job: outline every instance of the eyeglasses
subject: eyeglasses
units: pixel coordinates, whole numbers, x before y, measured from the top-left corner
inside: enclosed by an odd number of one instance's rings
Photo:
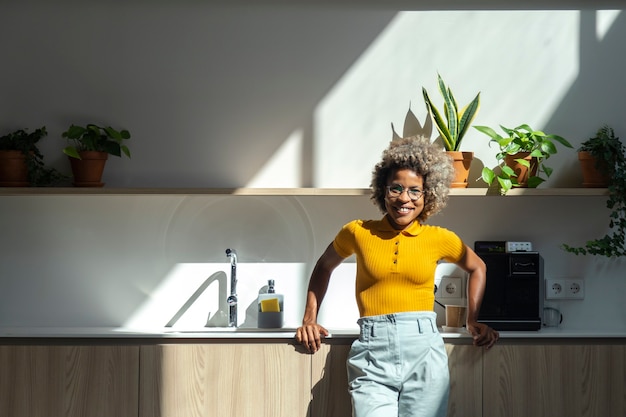
[[[411,201],[415,201],[419,199],[425,194],[425,191],[418,189],[409,188],[405,188],[399,185],[392,185],[390,186],[386,186],[387,191],[387,195],[390,197],[396,198],[400,197],[406,190]]]

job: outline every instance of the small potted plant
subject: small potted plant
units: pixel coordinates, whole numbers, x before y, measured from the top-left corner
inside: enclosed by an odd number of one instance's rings
[[[583,186],[592,188],[597,187],[603,188],[608,186],[610,178],[617,165],[621,162],[623,163],[623,146],[619,138],[615,137],[613,129],[606,124],[598,130],[595,136],[582,142],[578,150],[578,157],[581,167],[583,178]]]
[[[497,171],[485,166],[482,171],[482,179],[491,186],[496,178],[501,195],[505,195],[512,187],[525,187],[534,188],[546,180],[551,175],[553,170],[545,164],[545,160],[557,152],[556,142],[566,147],[573,148],[567,140],[560,136],[552,134],[546,134],[542,131],[535,130],[525,123],[512,129],[500,125],[506,136],[499,135],[493,128],[485,126],[474,126],[477,130],[487,135],[490,139],[490,144],[495,143],[499,148],[499,152],[495,155],[499,163]],[[541,177],[544,173],[546,178]]]
[[[44,126],[32,132],[28,132],[27,129],[19,129],[0,137],[0,186],[47,186],[55,184],[65,177],[53,168],[46,167],[43,160],[43,156],[38,148],[37,143],[48,134],[45,126]]]
[[[61,134],[73,144],[62,150],[69,158],[74,178],[74,185],[84,187],[103,187],[101,179],[105,164],[109,154],[119,157],[123,154],[130,158],[130,152],[124,141],[131,138],[129,130],[117,130],[111,127],[103,127],[93,124],[82,126],[72,124],[67,131]]]
[[[588,241],[581,247],[573,247],[566,244],[561,245],[563,250],[578,255],[595,255],[604,256],[608,258],[626,256],[626,248],[625,244],[626,234],[626,148],[614,134],[613,129],[607,126],[603,126],[598,131],[595,137],[589,139],[581,144],[580,150],[586,151],[599,160],[597,164],[608,179],[608,198],[606,204],[610,211],[609,218],[609,232],[603,237]]]
[[[460,151],[461,142],[478,112],[480,107],[480,93],[468,104],[460,109],[454,96],[451,89],[445,84],[441,76],[438,73],[438,88],[444,102],[443,109],[443,115],[433,103],[426,89],[422,88],[425,105],[430,116],[439,133],[445,149],[451,156],[455,162],[456,177],[453,182],[452,186],[456,188],[463,188],[468,186],[467,180],[470,166],[473,159],[473,152],[464,152]]]

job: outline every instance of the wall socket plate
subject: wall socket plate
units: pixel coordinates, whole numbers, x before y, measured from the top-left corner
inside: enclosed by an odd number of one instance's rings
[[[463,283],[463,278],[459,277],[451,276],[443,276],[441,280],[436,294],[437,298],[457,298],[459,299],[464,298]]]
[[[523,251],[528,252],[532,251],[532,243],[530,242],[525,242],[507,241],[506,244],[506,252],[514,252]]]
[[[584,281],[581,279],[548,279],[544,281],[546,286],[545,291],[545,297],[547,300],[560,299],[565,299],[580,300],[584,299]]]

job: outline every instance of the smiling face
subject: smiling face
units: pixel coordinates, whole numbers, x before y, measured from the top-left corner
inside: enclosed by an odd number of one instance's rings
[[[385,205],[389,220],[392,226],[398,230],[403,230],[412,224],[424,208],[424,197],[422,193],[417,200],[411,200],[408,190],[415,190],[424,191],[423,184],[423,177],[412,170],[408,169],[400,169],[394,171],[390,176],[387,183],[387,187],[396,188],[403,191],[397,196],[391,195],[394,194],[387,191],[385,198]]]

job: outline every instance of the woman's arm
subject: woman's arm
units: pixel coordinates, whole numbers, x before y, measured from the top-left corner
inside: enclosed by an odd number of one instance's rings
[[[333,271],[344,259],[335,250],[331,242],[322,255],[318,260],[312,272],[308,288],[304,314],[302,324],[296,331],[296,338],[309,352],[314,353],[321,347],[321,336],[328,336],[329,332],[322,326],[317,323],[317,317],[321,304],[326,293],[331,275]]]
[[[470,248],[466,246],[466,252],[463,258],[456,264],[469,273],[467,288],[467,294],[468,304],[466,324],[467,328],[474,340],[475,346],[482,346],[489,348],[493,346],[499,338],[499,333],[488,326],[477,321],[486,285],[486,266],[482,259]]]

